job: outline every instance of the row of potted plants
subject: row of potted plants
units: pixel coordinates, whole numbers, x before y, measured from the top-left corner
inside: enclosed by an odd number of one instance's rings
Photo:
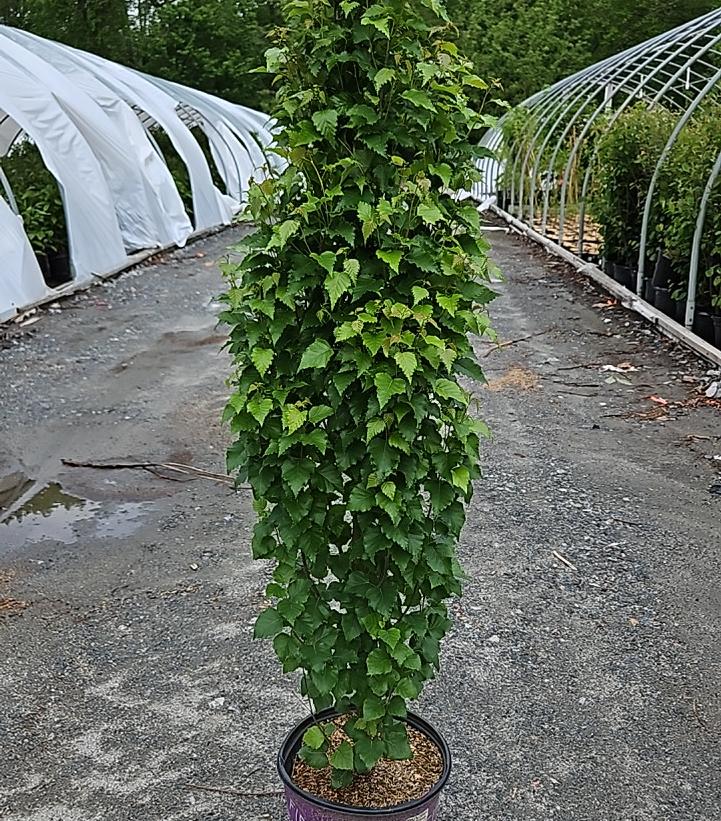
[[[53,287],[69,281],[72,277],[69,261],[68,244],[64,207],[56,180],[46,167],[37,147],[31,141],[21,141],[0,162],[12,188],[20,214],[23,220],[25,232],[36,255],[44,278],[49,286]]]
[[[575,218],[578,186],[574,184],[593,160],[591,183],[586,210],[587,225],[597,226],[603,242],[600,251],[606,272],[626,287],[635,291],[644,211],[649,188],[656,166],[681,114],[660,105],[639,102],[616,116],[612,111],[598,118],[586,137],[569,180],[566,205],[566,232]],[[700,202],[710,173],[721,149],[721,105],[708,104],[683,128],[662,167],[656,185],[648,231],[643,297],[670,316],[684,323],[692,249]],[[721,193],[715,188],[708,207],[700,254],[694,332],[721,347]],[[509,207],[509,191],[530,190],[530,179],[521,180],[521,163],[515,161],[519,147],[532,158],[525,171],[533,167],[533,153],[542,150],[543,138],[532,139],[537,127],[532,113],[520,107],[504,120],[505,170],[500,182],[502,190],[499,198],[501,207]],[[559,151],[551,139],[537,165],[544,176],[536,181],[536,192],[548,186],[551,224],[556,214],[561,181],[576,136],[576,128],[570,128]],[[596,254],[583,255],[597,262]],[[546,171],[551,164],[551,180]],[[523,217],[528,218],[528,202]]]

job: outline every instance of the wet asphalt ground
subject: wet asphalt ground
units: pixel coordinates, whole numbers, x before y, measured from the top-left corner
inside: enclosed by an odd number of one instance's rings
[[[0,819],[15,821],[283,821],[273,764],[280,738],[305,709],[266,645],[250,639],[269,568],[248,558],[252,513],[246,493],[235,494],[220,480],[154,467],[99,470],[62,463],[181,464],[222,475],[226,434],[219,422],[228,367],[212,301],[222,286],[215,262],[234,237],[227,231],[37,314],[39,321],[0,333]],[[477,346],[490,383],[474,389],[494,433],[460,548],[469,578],[464,598],[453,605],[456,624],[445,645],[443,671],[416,708],[445,732],[456,758],[440,821],[719,821],[721,805],[721,408],[703,395],[716,376],[707,365],[670,343],[568,270],[515,237],[494,231],[494,256],[507,277],[493,311],[503,347]]]

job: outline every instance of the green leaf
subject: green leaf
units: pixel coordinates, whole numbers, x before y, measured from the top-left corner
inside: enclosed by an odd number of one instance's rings
[[[310,409],[308,413],[308,419],[313,424],[318,424],[333,414],[333,409],[327,405],[320,405]]]
[[[429,292],[426,288],[418,286],[413,286],[411,290],[413,297],[413,302],[414,306],[425,299],[429,298]]]
[[[391,662],[387,655],[383,650],[375,649],[368,656],[366,663],[368,674],[372,676],[383,675],[391,672],[392,668]]]
[[[409,90],[404,92],[401,96],[417,107],[423,108],[432,112],[436,112],[436,108],[426,92],[418,90]]]
[[[349,258],[344,261],[343,267],[344,271],[350,278],[353,283],[356,283],[360,269],[360,263],[357,259]]]
[[[432,225],[442,220],[443,219],[443,215],[439,208],[435,204],[429,203],[421,203],[418,207],[417,211],[420,218],[427,224]]]
[[[247,402],[247,411],[258,421],[258,423],[262,426],[265,419],[272,409],[273,407],[273,401],[268,398],[261,398],[255,397]]]
[[[378,258],[385,262],[397,273],[399,272],[399,265],[403,255],[401,250],[390,251],[378,250],[376,254]]]
[[[379,719],[385,716],[385,706],[379,697],[375,695],[369,695],[363,703],[362,714],[364,720],[371,721]]]
[[[395,728],[389,730],[385,733],[386,757],[392,760],[407,760],[412,758],[412,752],[409,744],[407,732],[404,725],[399,723]]]
[[[333,768],[346,771],[353,771],[353,749],[351,745],[348,741],[343,741],[331,756],[330,759],[330,763]]]
[[[395,498],[396,492],[396,486],[394,482],[385,482],[381,488],[382,493],[389,499],[392,500]]]
[[[332,251],[326,251],[321,254],[311,253],[310,257],[314,260],[330,275],[334,270],[337,257],[336,253]]]
[[[315,769],[323,769],[327,768],[329,763],[326,753],[319,750],[314,750],[308,747],[302,747],[298,754],[302,761],[303,761]]]
[[[279,247],[282,249],[291,237],[296,234],[300,227],[300,222],[293,219],[283,221],[276,229],[275,229],[279,238]]]
[[[452,171],[451,167],[445,163],[434,165],[430,165],[429,168],[430,172],[440,178],[446,188],[450,187]]]
[[[469,471],[466,467],[460,466],[452,470],[452,484],[460,488],[465,492],[467,492],[470,479],[470,475]]]
[[[376,418],[369,421],[367,425],[366,438],[366,442],[368,442],[376,436],[384,432],[386,427],[385,420]]]
[[[274,608],[269,608],[260,613],[255,623],[254,632],[255,639],[264,638],[273,638],[284,629],[285,624],[282,618]]]
[[[349,496],[348,503],[348,510],[352,512],[366,512],[372,509],[375,505],[375,492],[359,486],[355,486],[352,490]]]
[[[283,426],[291,435],[303,426],[307,418],[307,412],[300,409],[294,405],[288,405],[283,408],[282,413],[282,422]]]
[[[325,340],[319,339],[311,344],[304,352],[298,370],[323,368],[327,365],[333,354],[333,350]]]
[[[457,309],[458,303],[461,297],[458,293],[451,296],[447,296],[439,294],[436,298],[437,303],[452,316],[455,317]]]
[[[380,91],[383,86],[396,78],[396,73],[394,69],[386,68],[382,68],[374,75],[374,83],[376,91]]]
[[[334,110],[329,109],[316,112],[312,115],[312,120],[315,126],[323,136],[329,136],[335,134],[338,121],[338,113]]]
[[[305,733],[303,737],[303,743],[307,746],[314,750],[320,749],[326,742],[326,738],[320,727],[316,725],[312,725]]]
[[[335,308],[338,301],[342,295],[350,290],[352,286],[352,281],[349,275],[344,271],[331,273],[324,281],[324,286],[329,295],[331,303],[331,308]]]
[[[412,352],[399,352],[394,355],[394,359],[410,383],[414,374],[418,366],[417,358]]]
[[[393,395],[405,394],[406,386],[402,379],[393,378],[386,373],[381,372],[376,374],[374,382],[377,392],[378,401],[381,409],[386,405]]]
[[[465,405],[468,405],[468,397],[464,390],[454,381],[447,379],[437,379],[434,385],[434,391],[439,397],[453,399]]]
[[[274,353],[271,349],[255,348],[251,351],[250,358],[261,376],[264,376],[268,370],[274,358]]]

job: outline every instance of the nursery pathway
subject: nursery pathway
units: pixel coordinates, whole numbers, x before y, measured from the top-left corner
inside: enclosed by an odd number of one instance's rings
[[[280,799],[249,794],[277,789],[273,759],[281,734],[304,709],[265,644],[251,644],[251,623],[261,603],[265,569],[247,558],[252,517],[248,500],[220,483],[161,468],[100,470],[61,462],[177,463],[222,474],[225,433],[219,424],[227,366],[211,300],[221,287],[215,262],[233,237],[227,231],[52,308],[10,340],[0,328],[0,497],[12,484],[21,498],[0,514],[0,817],[8,821],[282,821]],[[511,235],[492,233],[495,257],[508,278],[494,312],[503,347],[478,344],[490,382],[476,391],[496,437],[484,452],[485,480],[479,484],[461,549],[470,578],[445,650],[445,669],[418,707],[448,734],[456,764],[440,821],[718,821],[720,810],[721,681],[721,411],[701,401],[709,367],[672,346],[566,269]],[[245,790],[245,797],[201,788]]]

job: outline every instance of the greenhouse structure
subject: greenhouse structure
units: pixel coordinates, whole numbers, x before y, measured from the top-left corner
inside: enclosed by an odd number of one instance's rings
[[[585,261],[587,270],[597,265],[629,295],[629,302],[664,327],[702,344],[700,349],[721,348],[721,192],[717,183],[721,172],[721,10],[717,10],[577,73],[540,92],[503,116],[497,127],[486,133],[482,143],[486,150],[479,164],[483,177],[473,192],[477,199],[497,196],[496,209],[518,226]]]
[[[146,75],[73,48],[0,25],[0,260],[0,322],[26,308],[123,268],[138,258],[138,252],[183,245],[193,234],[230,223],[243,204],[251,177],[263,175],[271,156],[265,150],[271,140],[267,117],[247,108],[183,86]],[[64,256],[65,274],[54,275],[47,258]],[[186,198],[181,197],[182,179],[187,182]],[[37,167],[48,177],[38,180]],[[54,223],[59,223],[54,237],[50,237]]]

